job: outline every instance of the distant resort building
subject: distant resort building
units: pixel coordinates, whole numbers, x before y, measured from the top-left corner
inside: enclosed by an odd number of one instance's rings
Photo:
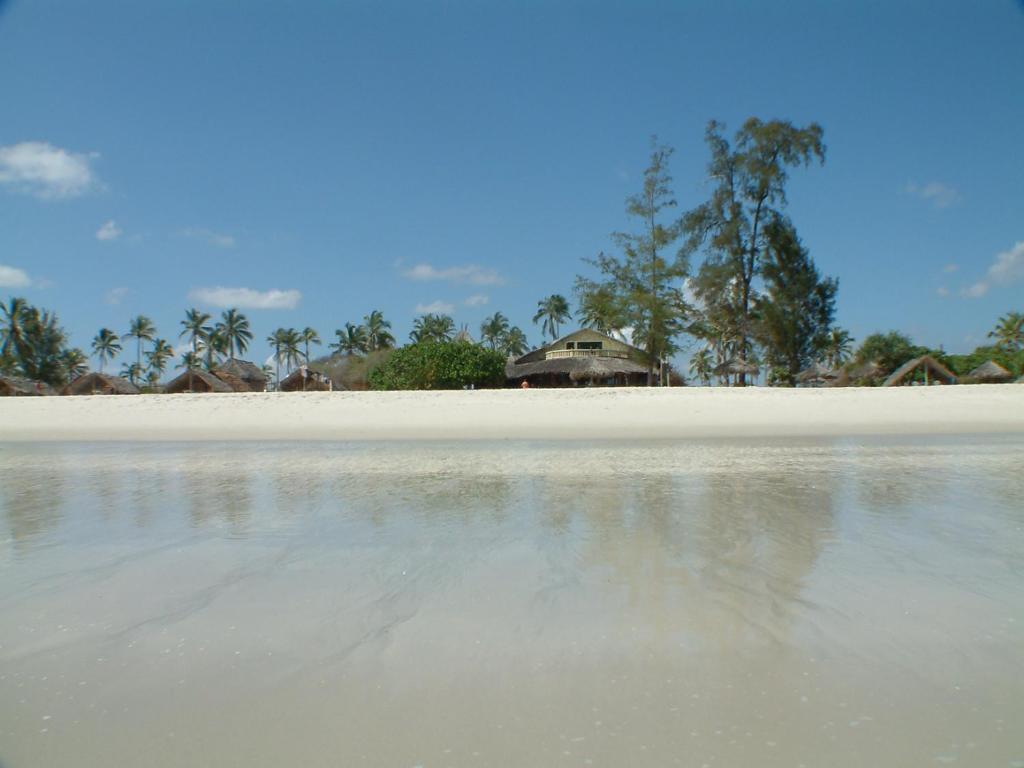
[[[1013,377],[1012,373],[1005,368],[994,361],[990,360],[970,371],[966,377],[974,383],[1008,383],[1012,381]]]
[[[267,378],[262,369],[251,362],[232,358],[217,366],[214,372],[221,380],[229,381],[234,391],[264,392],[267,388]]]
[[[38,396],[50,394],[50,390],[48,386],[39,382],[24,378],[11,376],[0,376],[0,397],[33,396]]]
[[[326,375],[310,369],[305,366],[301,366],[280,382],[279,390],[284,392],[307,391],[329,391],[333,389],[331,380]]]
[[[883,382],[883,386],[888,387],[904,385],[908,383],[914,383],[920,373],[923,378],[923,384],[927,385],[936,384],[957,384],[957,377],[943,365],[930,356],[925,355],[906,362],[898,368]]]
[[[642,386],[647,384],[648,360],[646,353],[640,349],[592,329],[581,329],[519,358],[506,366],[506,377],[512,385],[520,385],[525,381],[532,387],[625,386]],[[656,361],[653,374],[660,379],[660,365]]]
[[[189,369],[164,386],[163,392],[168,394],[191,393],[231,393],[236,391],[232,385],[211,372],[195,369]],[[230,373],[224,375],[230,378]]]
[[[798,386],[807,387],[821,387],[832,386],[841,377],[841,372],[830,368],[820,362],[816,362],[806,369],[798,374],[796,378]]]
[[[79,377],[73,381],[62,390],[62,395],[140,395],[140,389],[126,379],[121,377],[95,372],[91,372]]]

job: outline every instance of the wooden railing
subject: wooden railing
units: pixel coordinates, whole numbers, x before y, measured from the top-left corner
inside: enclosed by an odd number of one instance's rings
[[[629,354],[624,351],[601,349],[584,349],[580,350],[575,349],[571,350],[555,350],[545,353],[545,360],[565,358],[584,357],[599,357],[625,359],[629,358]]]

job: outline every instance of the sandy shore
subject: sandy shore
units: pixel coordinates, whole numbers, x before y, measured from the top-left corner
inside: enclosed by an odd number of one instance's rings
[[[0,440],[393,440],[416,439],[618,439],[769,436],[827,436],[883,434],[953,434],[995,432],[1024,432],[1024,385],[1002,385],[879,389],[867,388],[821,389],[718,388],[458,391],[454,392],[337,393],[280,393],[152,396],[11,398],[0,399]]]

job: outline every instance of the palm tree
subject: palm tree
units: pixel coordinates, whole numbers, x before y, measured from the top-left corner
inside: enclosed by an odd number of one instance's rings
[[[0,326],[0,358],[14,356],[18,349],[24,345],[25,333],[24,325],[29,306],[25,298],[11,297],[7,303],[0,305],[2,326]]]
[[[542,333],[550,333],[553,341],[558,338],[560,324],[572,318],[569,305],[564,296],[558,294],[554,294],[539,301],[537,313],[533,317],[534,324],[542,320]]]
[[[611,334],[621,329],[623,325],[614,296],[610,288],[603,285],[599,285],[579,294],[580,301],[577,316],[583,326],[591,328],[606,334]]]
[[[488,344],[493,351],[498,349],[504,336],[508,333],[510,326],[508,319],[498,311],[493,316],[486,318],[481,325],[481,341]]]
[[[414,328],[409,337],[414,343],[443,342],[451,341],[455,333],[455,327],[454,320],[448,315],[428,313],[419,317],[414,320]]]
[[[189,370],[197,369],[201,367],[201,360],[198,353],[190,350],[182,354],[179,367]]]
[[[136,363],[140,371],[142,368],[142,345],[143,341],[151,341],[155,338],[156,329],[152,321],[147,317],[143,315],[139,315],[131,321],[129,331],[123,335],[123,339],[134,338],[137,340],[137,359]]]
[[[85,353],[81,349],[75,348],[68,348],[63,351],[60,356],[61,360],[61,366],[63,370],[66,383],[69,383],[80,376],[85,374],[88,370],[88,359]]]
[[[502,337],[499,342],[501,351],[507,356],[514,357],[518,357],[526,353],[529,347],[525,333],[518,326],[513,326]]]
[[[368,340],[367,331],[364,326],[346,322],[344,330],[340,329],[335,331],[338,341],[328,347],[334,351],[338,354],[351,355],[368,352]]]
[[[223,341],[224,350],[229,358],[234,358],[236,350],[240,354],[244,353],[253,337],[248,319],[235,308],[231,308],[222,313],[222,319],[215,327],[215,331]]]
[[[274,349],[274,353],[273,358],[275,362],[275,377],[276,385],[275,389],[279,390],[280,380],[280,367],[281,349],[285,333],[285,329],[279,328],[266,338],[267,343]]]
[[[366,330],[367,338],[367,347],[369,351],[374,351],[389,348],[394,345],[395,339],[389,330],[391,327],[391,323],[385,320],[381,312],[377,310],[373,310],[370,314],[364,317],[364,326]]]
[[[159,380],[166,368],[168,362],[173,356],[173,348],[163,339],[156,339],[153,343],[153,349],[147,353],[147,361],[148,369],[151,375],[155,375],[155,382]]]
[[[711,349],[705,348],[692,357],[689,370],[693,377],[698,379],[706,386],[710,385],[710,378],[712,370],[712,364]]]
[[[106,328],[101,328],[92,341],[92,350],[99,360],[100,368],[102,374],[106,362],[117,356],[122,350],[119,337],[111,330]]]
[[[207,370],[212,370],[223,355],[227,354],[228,348],[228,338],[224,335],[222,326],[219,322],[216,328],[210,333],[206,340],[205,347],[205,366]]]
[[[305,353],[304,355],[307,366],[310,360],[310,353],[309,348],[310,344],[321,345],[321,340],[317,332],[312,328],[307,326],[300,334],[300,337],[305,346]]]
[[[302,359],[302,354],[300,348],[302,341],[302,334],[292,327],[284,331],[281,344],[281,352],[284,358],[287,370],[290,372]]]
[[[843,365],[850,357],[852,353],[853,338],[849,332],[844,329],[838,328],[833,328],[828,335],[824,350],[826,357],[826,362],[830,368],[836,369]]]
[[[140,379],[143,371],[142,366],[137,363],[124,363],[119,375],[123,378],[127,378],[132,384],[136,384],[138,379]]]
[[[180,322],[184,329],[179,336],[179,338],[189,334],[191,343],[193,356],[198,360],[199,345],[207,342],[214,329],[207,324],[212,319],[210,315],[194,308],[187,311],[185,320]]]
[[[995,338],[998,346],[1010,352],[1024,349],[1024,313],[1016,312],[1010,312],[1000,318],[994,330],[987,335],[991,338]]]

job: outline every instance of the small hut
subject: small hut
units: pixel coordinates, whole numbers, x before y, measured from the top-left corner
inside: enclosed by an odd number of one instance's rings
[[[1013,378],[1012,374],[1007,370],[996,362],[989,360],[971,371],[967,374],[967,378],[977,383],[1009,383]]]
[[[168,394],[185,393],[231,393],[235,391],[230,385],[210,372],[195,369],[191,369],[186,371],[167,384],[163,391]]]
[[[808,368],[798,374],[796,378],[798,386],[811,387],[821,387],[828,386],[839,378],[840,372],[829,368],[821,363],[816,362]]]
[[[251,362],[232,358],[215,368],[214,374],[231,385],[234,390],[241,392],[245,391],[258,392],[266,391],[267,385],[267,379],[261,368]]]
[[[733,358],[713,368],[713,372],[715,376],[737,376],[742,375],[755,377],[760,374],[760,369],[757,365],[742,358]]]
[[[883,386],[889,387],[903,385],[906,379],[913,376],[917,371],[922,371],[924,375],[924,384],[929,385],[933,383],[946,384],[957,384],[957,377],[943,365],[930,356],[925,355],[906,362],[895,371],[883,382]]]
[[[74,380],[61,391],[63,395],[136,395],[141,392],[136,386],[126,379],[97,372],[91,372],[83,375]]]
[[[37,396],[49,394],[49,387],[43,383],[20,377],[6,376],[0,376],[0,397],[33,396]]]
[[[333,388],[331,381],[325,374],[312,370],[305,366],[301,366],[280,382],[279,390],[287,392],[304,391],[329,391]]]

